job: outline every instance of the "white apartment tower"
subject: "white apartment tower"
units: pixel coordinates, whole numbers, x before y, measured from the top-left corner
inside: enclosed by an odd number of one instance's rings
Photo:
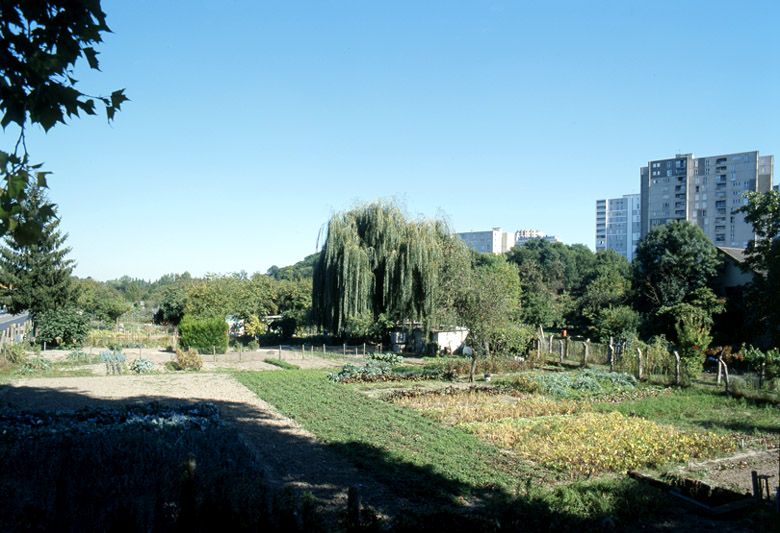
[[[612,199],[596,200],[596,252],[611,249],[625,257],[629,262],[633,261],[634,252],[641,235],[641,202],[639,193]]]
[[[647,166],[640,169],[641,194],[641,236],[645,235],[655,227],[672,220],[686,220],[699,226],[716,246],[744,248],[754,237],[751,225],[744,220],[744,215],[734,212],[745,203],[744,193],[749,191],[766,192],[772,189],[773,175],[773,155],[760,156],[758,151],[747,152],[696,158],[691,154],[678,154],[674,158],[650,161]]]

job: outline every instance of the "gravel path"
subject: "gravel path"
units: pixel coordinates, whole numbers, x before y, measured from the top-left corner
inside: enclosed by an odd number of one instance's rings
[[[23,410],[74,410],[84,407],[159,401],[169,403],[208,401],[218,405],[224,418],[239,429],[246,443],[265,467],[268,481],[276,488],[289,486],[309,491],[324,502],[325,506],[331,510],[344,508],[347,488],[352,485],[360,487],[361,499],[385,513],[394,513],[406,503],[395,498],[385,486],[366,476],[292,420],[282,415],[226,373],[202,373],[133,376],[129,375],[93,377],[42,378],[18,380],[0,387],[0,406]]]

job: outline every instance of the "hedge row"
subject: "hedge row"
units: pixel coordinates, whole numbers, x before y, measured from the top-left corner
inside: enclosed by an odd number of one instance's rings
[[[180,347],[186,350],[191,348],[196,350],[201,353],[226,353],[228,346],[228,324],[224,319],[218,318],[212,318],[198,319],[188,316],[184,316],[179,325],[179,343]]]

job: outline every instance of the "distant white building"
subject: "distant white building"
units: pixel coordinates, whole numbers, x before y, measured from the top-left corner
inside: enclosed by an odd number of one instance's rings
[[[629,262],[633,261],[634,253],[641,236],[641,200],[639,194],[631,194],[620,198],[597,200],[596,205],[596,252],[611,249],[625,257]]]
[[[482,253],[486,253],[501,254],[506,252],[514,246],[513,237],[508,232],[502,231],[500,227],[496,227],[491,230],[487,231],[466,232],[457,234],[466,244],[472,250]]]
[[[514,232],[514,246],[524,246],[529,240],[538,239],[542,239],[553,242],[557,242],[559,240],[554,236],[545,234],[538,230],[534,229],[524,229]]]

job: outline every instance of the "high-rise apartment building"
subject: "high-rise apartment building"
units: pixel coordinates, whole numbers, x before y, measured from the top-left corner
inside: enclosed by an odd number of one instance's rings
[[[618,198],[597,200],[596,205],[596,252],[611,249],[624,256],[629,262],[633,260],[635,248],[640,238],[641,213],[640,212],[641,202],[639,193]]]
[[[678,154],[674,158],[650,161],[647,166],[640,169],[641,194],[641,236],[645,235],[655,227],[673,220],[685,220],[698,225],[716,246],[744,248],[754,236],[751,225],[745,221],[743,215],[734,211],[745,203],[743,196],[746,191],[768,192],[772,187],[773,177],[773,155],[760,156],[758,151],[695,158],[692,154]]]

